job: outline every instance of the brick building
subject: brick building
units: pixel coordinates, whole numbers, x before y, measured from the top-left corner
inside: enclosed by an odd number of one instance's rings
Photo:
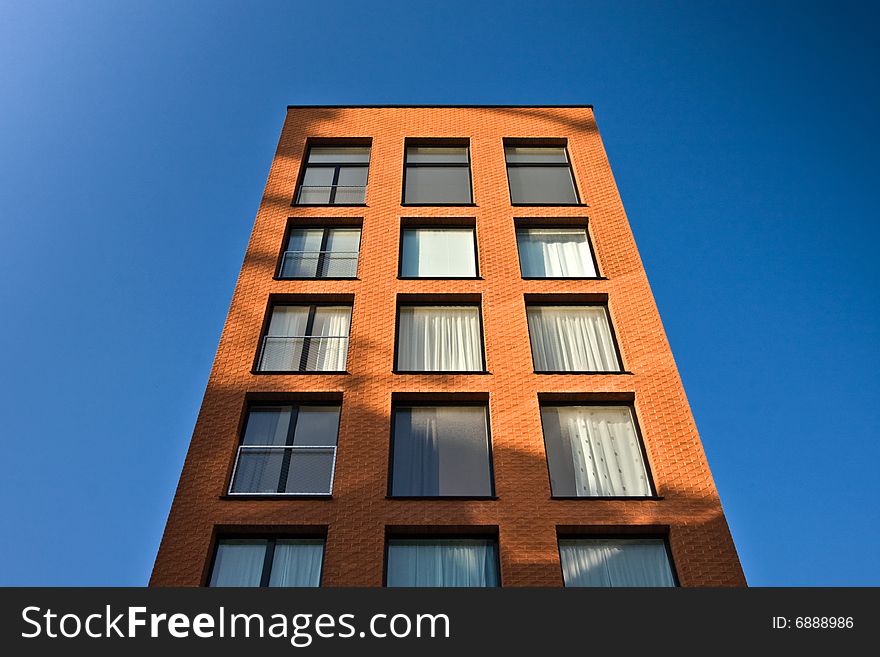
[[[296,586],[468,585],[475,586],[743,586],[745,580],[684,392],[590,107],[438,106],[288,107],[288,111],[151,579],[155,586],[249,585]]]

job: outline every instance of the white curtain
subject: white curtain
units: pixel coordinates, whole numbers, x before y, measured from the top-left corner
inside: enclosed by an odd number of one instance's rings
[[[252,446],[248,449],[240,449],[231,490],[234,493],[275,493],[278,489],[284,457],[284,450],[274,449],[261,449],[252,447],[261,445],[282,446],[286,444],[291,414],[291,407],[256,408],[250,411],[244,436],[242,442],[242,446]]]
[[[260,365],[260,371],[298,371],[300,364],[303,346],[303,339],[293,339],[305,334],[309,310],[309,306],[274,306],[272,313]]]
[[[479,371],[483,370],[481,339],[479,321],[479,309],[475,307],[433,306],[429,307],[400,307],[397,369],[404,371]]]
[[[387,573],[386,584],[390,587],[493,587],[499,585],[494,541],[476,539],[430,540],[414,540],[391,540],[388,546]]]
[[[558,438],[562,448],[555,453],[561,456],[570,454],[571,464],[550,462],[551,476],[554,484],[578,496],[647,496],[651,494],[641,448],[630,409],[626,407],[580,406],[542,408],[542,418],[548,440]],[[566,476],[573,471],[573,481],[557,481]]]
[[[345,371],[346,365],[349,333],[351,317],[351,308],[346,306],[338,307],[318,307],[315,313],[314,322],[311,333],[312,338],[309,342],[308,365],[308,370],[321,371]],[[326,339],[313,339],[321,336]]]
[[[326,249],[330,252],[324,255],[325,259],[322,275],[330,277],[354,277],[357,272],[357,265],[360,237],[360,229],[353,229],[333,228],[328,230]]]
[[[311,278],[316,276],[318,260],[318,255],[322,241],[323,229],[318,228],[310,229],[295,229],[290,232],[287,248],[291,253],[285,256],[283,272],[282,276]]]
[[[244,540],[226,540],[218,543],[210,584],[211,587],[256,587],[260,586],[266,547],[266,542],[262,540]]]
[[[396,410],[395,421],[392,485],[392,496],[435,496],[440,494],[440,440],[436,408],[400,408]]]
[[[474,250],[474,234],[472,228],[450,228],[448,229],[406,229],[403,233],[403,246],[401,274],[406,277],[476,277]]]
[[[569,587],[671,587],[675,585],[664,541],[657,539],[622,539],[618,540],[573,539],[559,541],[560,553],[565,585]]]
[[[278,540],[275,547],[269,583],[269,587],[319,587],[320,579],[323,556],[323,540]]]
[[[600,306],[530,306],[527,310],[527,316],[535,371],[550,371],[595,372],[616,371],[620,369],[605,308]]]
[[[584,229],[520,229],[517,233],[522,273],[526,277],[593,277],[597,276]]]

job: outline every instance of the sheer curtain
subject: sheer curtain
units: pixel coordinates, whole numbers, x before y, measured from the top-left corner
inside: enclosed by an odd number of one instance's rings
[[[303,340],[290,338],[304,336],[309,312],[309,306],[274,306],[272,313],[260,365],[260,371],[298,371],[303,347]]]
[[[210,584],[211,587],[256,587],[260,586],[267,541],[242,539],[243,540],[225,540],[218,543]]]
[[[535,371],[571,371],[593,372],[620,371],[620,366],[617,357],[605,308],[600,306],[531,306],[526,310]]]
[[[280,540],[276,542],[269,583],[269,587],[316,587],[320,586],[320,580],[324,546],[321,540]]]
[[[447,306],[415,307],[401,306],[400,311],[397,368],[403,371],[483,371],[481,339],[479,321],[479,308]]]
[[[565,586],[570,587],[671,587],[675,585],[664,541],[659,539],[623,539],[617,540],[572,539],[559,541],[560,550]]]
[[[323,235],[323,228],[311,228],[309,229],[292,229],[288,240],[287,251],[292,252],[285,257],[282,276],[310,278],[317,276],[318,253],[321,246]]]
[[[479,539],[455,539],[435,540],[413,539],[409,540],[390,540],[388,546],[387,573],[386,582],[388,587],[493,587],[498,585],[497,561],[494,541]]]
[[[231,490],[234,493],[276,493],[279,487],[285,451],[277,449],[240,449]],[[249,413],[245,432],[242,442],[242,446],[282,446],[286,444],[291,414],[291,406],[270,408],[252,409]]]
[[[448,229],[405,229],[403,233],[403,242],[401,274],[406,277],[476,277],[474,250],[474,237],[472,228],[450,228]]]
[[[357,272],[357,265],[360,237],[360,230],[351,228],[333,228],[328,230],[326,249],[330,252],[324,255],[325,261],[321,275],[329,277],[354,277]]]
[[[581,406],[541,408],[546,440],[559,440],[561,449],[552,451],[561,458],[570,457],[571,464],[550,462],[550,471],[555,495],[558,487],[577,496],[647,496],[651,494],[641,448],[630,409],[626,407]],[[573,480],[563,481],[569,475]]]
[[[517,234],[522,272],[524,277],[593,277],[597,276],[584,229],[520,229]]]
[[[351,308],[346,306],[338,307],[317,307],[315,314],[314,321],[309,342],[309,351],[307,359],[309,370],[322,371],[344,371],[346,367],[349,334],[351,315]],[[315,339],[323,336],[326,339]]]
[[[437,408],[398,408],[395,412],[395,421],[392,484],[392,496],[436,496],[440,494],[440,450],[437,413]]]

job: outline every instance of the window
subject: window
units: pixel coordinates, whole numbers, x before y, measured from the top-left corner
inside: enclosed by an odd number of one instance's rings
[[[665,541],[661,539],[560,539],[559,546],[565,587],[672,587],[676,586]]]
[[[263,341],[258,371],[267,372],[341,372],[345,370],[348,349],[351,308],[346,306],[294,305],[275,305],[273,309],[268,329]]]
[[[353,205],[365,203],[365,198],[370,156],[370,146],[310,146],[296,200],[297,205]]]
[[[404,180],[404,204],[429,205],[472,204],[470,173],[469,152],[467,145],[429,145],[407,145],[405,157]]]
[[[357,272],[360,236],[360,229],[353,227],[311,227],[309,228],[294,228],[289,231],[285,250],[282,256],[279,278],[354,278]]]
[[[395,408],[394,417],[391,490],[391,496],[418,497],[491,497],[493,493],[488,434],[487,410],[486,406],[400,406]]]
[[[477,276],[475,252],[475,232],[473,227],[440,227],[436,228],[403,228],[402,234],[400,276],[406,278],[473,278]]]
[[[270,495],[330,495],[332,491],[340,411],[339,406],[291,405],[287,406],[258,406],[250,409],[233,471],[229,494]]]
[[[408,372],[481,372],[484,368],[479,306],[427,306],[400,306],[398,320],[398,338],[397,371]]]
[[[586,230],[582,228],[573,227],[547,228],[524,228],[517,229],[517,238],[522,276],[526,278],[596,278],[597,274]]]
[[[565,146],[539,146],[505,145],[505,151],[511,200],[512,204],[563,205],[575,205],[579,203],[567,152]]]
[[[631,409],[625,406],[542,406],[541,414],[552,492],[555,497],[596,497],[651,496],[651,490],[642,452],[642,446],[636,428]]]
[[[214,587],[318,587],[320,583],[324,543],[323,539],[221,539],[217,545],[209,586]]]
[[[535,372],[617,372],[621,370],[606,309],[602,306],[549,306],[533,305],[527,307],[527,317]]]
[[[498,564],[496,542],[490,539],[390,539],[387,544],[386,587],[495,587],[499,585]]]

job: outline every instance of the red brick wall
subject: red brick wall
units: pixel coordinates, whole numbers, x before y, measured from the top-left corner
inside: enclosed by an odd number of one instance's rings
[[[745,581],[692,416],[609,165],[591,108],[294,108],[288,112],[151,579],[156,586],[198,586],[205,582],[217,533],[237,527],[273,532],[315,526],[327,528],[323,586],[381,586],[386,528],[491,526],[498,530],[502,583],[506,586],[560,586],[562,582],[557,545],[557,528],[600,532],[667,531],[678,577],[683,586],[743,586]],[[391,393],[488,392],[496,501],[387,500]],[[333,499],[224,500],[248,394],[336,392],[343,396]],[[551,500],[537,394],[556,392],[632,394],[658,500]],[[417,293],[480,294],[488,375],[393,375],[396,295]],[[270,295],[354,295],[347,375],[252,375]],[[523,295],[555,293],[605,295],[627,375],[541,375],[533,373]],[[473,217],[476,221],[481,280],[433,281],[397,280],[400,218]],[[366,207],[290,207],[308,137],[371,137],[372,149]],[[363,222],[358,280],[273,281],[288,219],[313,223],[323,217],[355,217]],[[401,187],[405,137],[469,137],[475,207],[401,207]],[[522,280],[519,269],[513,218],[585,217],[603,280]],[[561,137],[566,139],[583,207],[511,207],[502,142],[504,137]]]

